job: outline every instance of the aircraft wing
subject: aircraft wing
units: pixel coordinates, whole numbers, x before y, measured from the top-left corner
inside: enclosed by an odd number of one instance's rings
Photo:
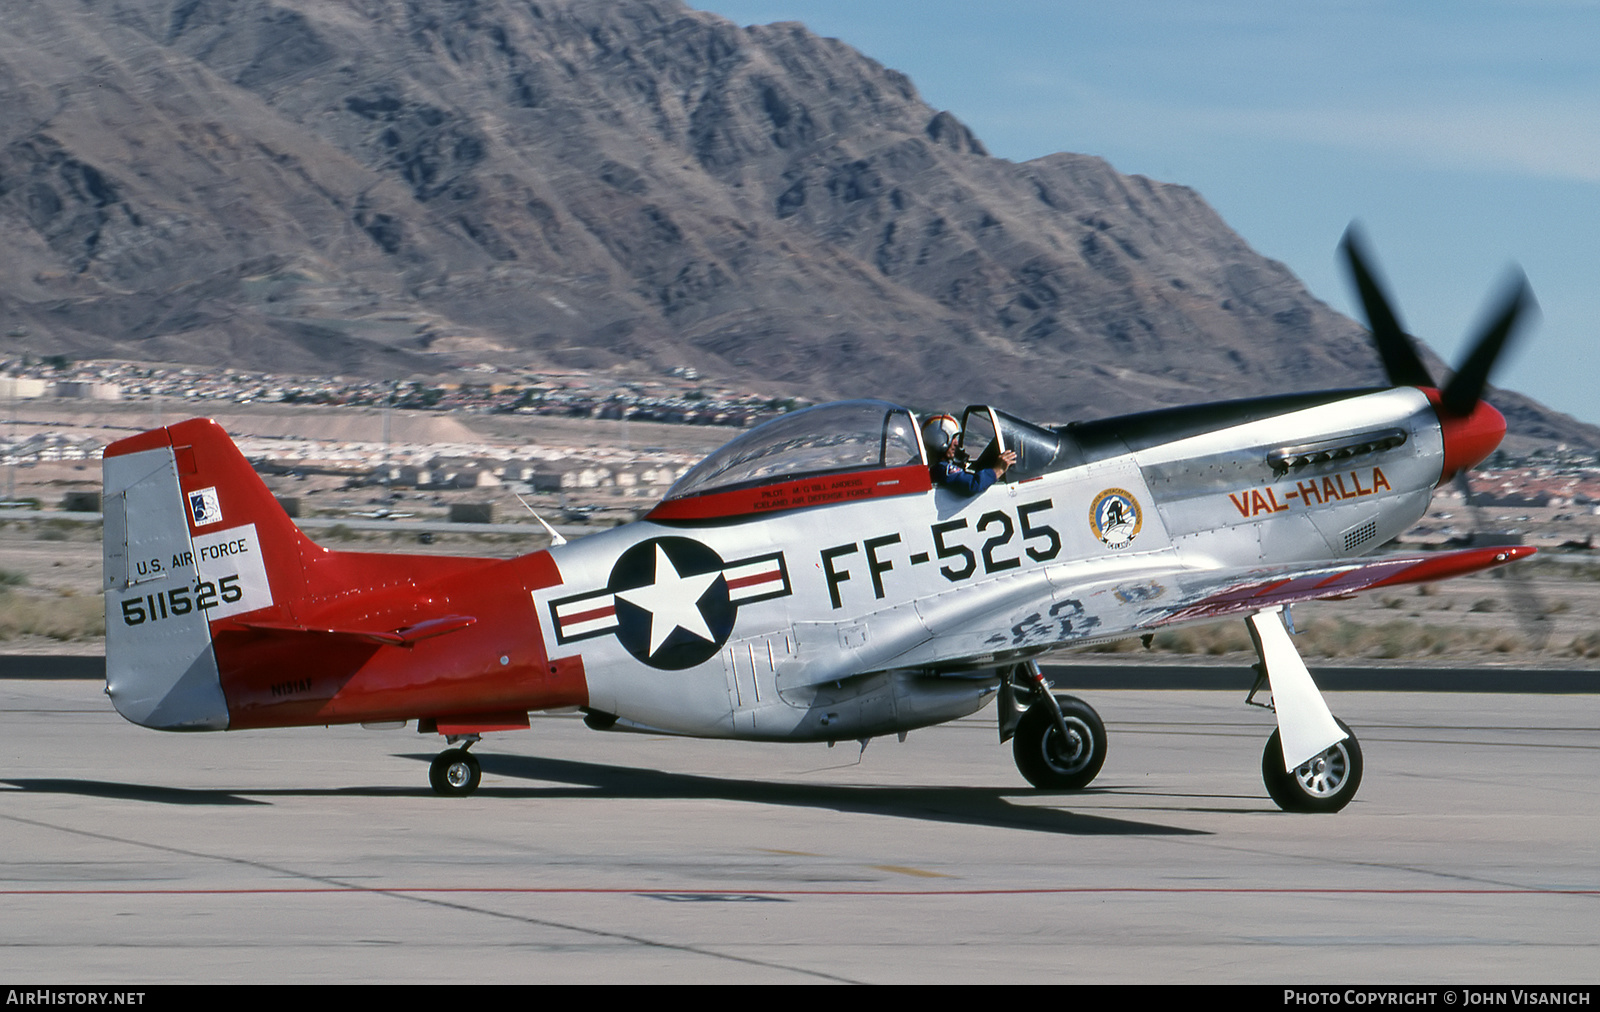
[[[1314,600],[1347,598],[1364,591],[1444,579],[1492,568],[1534,554],[1533,547],[1478,548],[1429,554],[1373,557],[1353,560],[1220,569],[1153,567],[1108,578],[1098,574],[1079,580],[1068,570],[1050,574],[1049,586],[1003,586],[998,580],[984,602],[970,590],[950,602],[955,607],[939,621],[931,614],[922,616],[924,633],[919,643],[902,636],[904,649],[882,666],[946,666],[953,661],[981,663],[985,658],[1144,634],[1175,625],[1249,615],[1262,610]]]
[[[1536,553],[1533,547],[1501,546],[1429,554],[1374,557],[1355,562],[1314,566],[1281,566],[1231,574],[1219,572],[1206,575],[1209,579],[1187,581],[1203,594],[1199,599],[1178,602],[1142,625],[1153,627],[1251,613],[1268,608],[1314,600],[1351,598],[1356,593],[1392,586],[1430,582],[1489,569]]]

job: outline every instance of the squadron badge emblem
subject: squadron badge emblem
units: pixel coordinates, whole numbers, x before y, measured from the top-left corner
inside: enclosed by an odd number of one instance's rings
[[[1111,549],[1125,548],[1138,534],[1142,526],[1141,510],[1134,496],[1124,489],[1112,488],[1103,491],[1095,498],[1090,510],[1090,524],[1094,535]]]

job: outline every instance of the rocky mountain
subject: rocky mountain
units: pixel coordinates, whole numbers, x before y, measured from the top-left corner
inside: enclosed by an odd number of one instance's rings
[[[1377,360],[1360,328],[1311,297],[1284,266],[1255,254],[1191,189],[1118,174],[1100,159],[1064,153],[1020,164],[993,157],[954,115],[927,107],[908,78],[796,23],[744,28],[669,0],[86,0],[0,3],[0,221],[9,240],[0,254],[0,356],[24,351],[366,374],[434,372],[465,361],[654,372],[678,366],[779,393],[824,397],[876,394],[927,407],[990,400],[1039,419],[1066,420],[1225,396],[1381,382]],[[1600,443],[1600,432],[1509,398],[1515,424],[1572,441]]]

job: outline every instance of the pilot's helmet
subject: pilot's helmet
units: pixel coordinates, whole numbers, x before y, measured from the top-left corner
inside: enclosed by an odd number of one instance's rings
[[[942,459],[950,445],[959,441],[959,426],[955,418],[946,413],[929,418],[923,425],[922,432],[924,443],[930,458],[934,460]]]

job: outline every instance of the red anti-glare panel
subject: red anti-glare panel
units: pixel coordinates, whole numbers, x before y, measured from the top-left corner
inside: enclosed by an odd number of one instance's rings
[[[815,476],[767,485],[706,494],[661,502],[645,518],[654,521],[710,520],[763,515],[796,509],[925,492],[932,488],[928,467],[917,465]]]

